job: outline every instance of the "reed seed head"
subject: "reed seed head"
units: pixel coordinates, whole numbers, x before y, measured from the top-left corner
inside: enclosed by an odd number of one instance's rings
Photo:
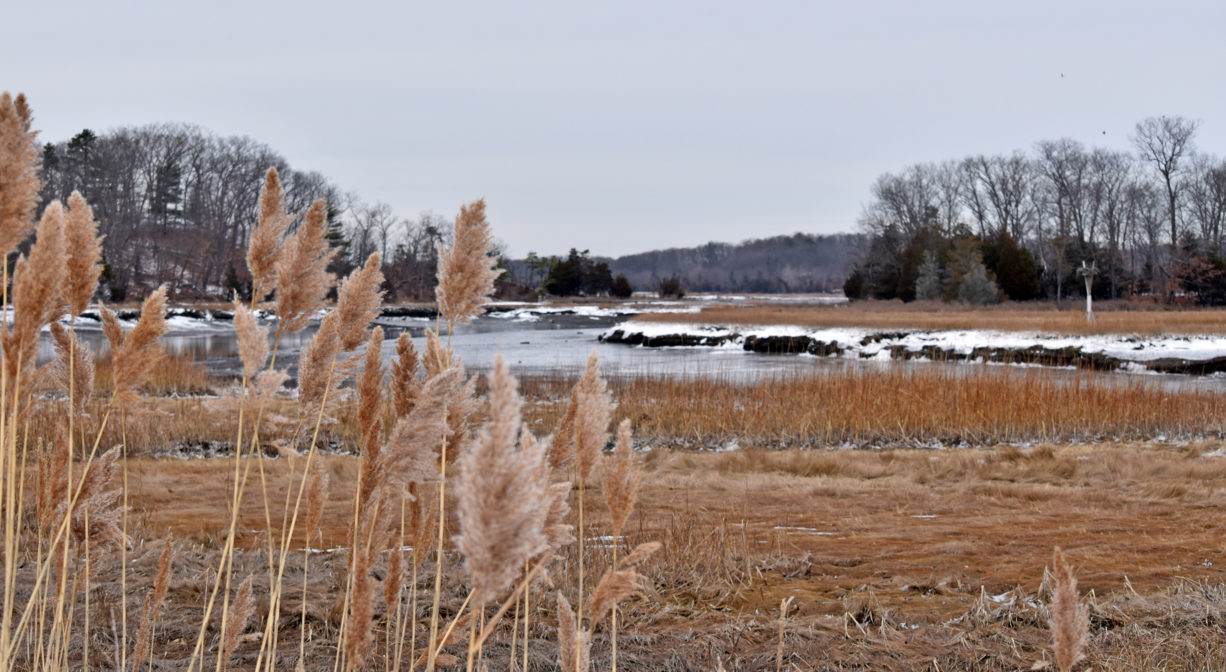
[[[458,502],[461,533],[457,539],[457,546],[465,557],[465,565],[473,584],[473,604],[480,608],[510,584],[528,561],[545,549],[544,523],[548,508],[541,478],[543,455],[539,449],[525,451],[517,446],[522,404],[515,382],[504,359],[499,355],[489,379],[490,419],[471,446],[460,459],[462,478],[459,487]]]
[[[247,254],[247,263],[252,275],[254,301],[261,301],[276,287],[277,273],[277,266],[284,248],[284,237],[293,218],[287,213],[284,201],[284,191],[275,168],[269,167],[259,197],[259,208],[257,224],[252,231]]]
[[[1088,641],[1089,614],[1088,608],[1081,604],[1078,594],[1076,578],[1061,549],[1056,547],[1053,553],[1053,572],[1055,583],[1050,610],[1050,625],[1053,636],[1053,646],[1058,669],[1062,672],[1069,672],[1075,664],[1084,658],[1084,651]]]
[[[78,315],[86,309],[97,288],[102,269],[101,258],[103,237],[98,235],[98,222],[94,220],[93,211],[80,193],[74,190],[68,200],[69,209],[66,223],[67,265],[67,284],[65,290],[69,310],[72,315]]]
[[[453,247],[446,251],[440,244],[437,276],[436,297],[440,313],[449,324],[468,322],[477,314],[493,292],[497,272],[495,268],[497,259],[489,255],[494,245],[489,225],[485,218],[485,199],[479,199],[463,206],[455,222]]]
[[[23,94],[19,94],[15,101],[7,91],[0,95],[0,258],[5,260],[30,233],[42,183],[38,176],[41,165],[41,152],[36,140],[37,132],[31,129],[31,113]]]

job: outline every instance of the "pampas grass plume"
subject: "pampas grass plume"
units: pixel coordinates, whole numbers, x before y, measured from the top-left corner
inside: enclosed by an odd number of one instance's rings
[[[69,208],[66,226],[67,262],[67,282],[65,290],[69,310],[71,314],[78,315],[86,309],[97,288],[102,269],[101,258],[103,237],[98,236],[98,222],[94,220],[93,211],[79,191],[73,191],[68,201]]]
[[[410,413],[416,401],[420,388],[420,383],[416,375],[418,366],[418,356],[411,337],[406,333],[402,333],[397,339],[396,345],[397,359],[393,364],[389,384],[391,388],[390,395],[394,411],[397,418],[404,417]]]
[[[575,444],[574,437],[579,390],[575,388],[571,392],[565,411],[555,430],[548,451],[549,464],[556,469],[564,468],[574,463],[575,459]]]
[[[379,253],[372,253],[362,268],[356,270],[343,280],[339,288],[336,312],[339,313],[339,325],[342,351],[348,352],[354,350],[366,340],[366,330],[369,325],[379,314],[383,293],[381,289],[384,278],[381,269]]]
[[[634,460],[629,418],[620,423],[613,456],[603,462],[601,472],[604,493],[611,515],[611,521],[615,536],[619,535],[627,519],[637,500],[641,474]]]
[[[132,669],[135,672],[140,669],[142,662],[149,658],[151,653],[153,628],[156,623],[160,609],[169,588],[169,570],[174,557],[174,553],[169,536],[165,541],[162,553],[159,558],[158,568],[154,583],[154,588],[152,593],[146,596],[144,604],[144,611],[133,652]]]
[[[609,569],[602,577],[593,593],[586,616],[591,624],[599,623],[621,601],[633,595],[643,592],[643,577],[638,573],[632,570],[615,570]]]
[[[327,314],[321,321],[319,329],[311,340],[301,351],[298,374],[299,406],[300,416],[312,423],[320,411],[331,382],[334,361],[339,353],[340,345],[339,322],[337,313],[334,311]]]
[[[234,303],[234,324],[237,335],[240,357],[243,364],[243,374],[245,379],[252,380],[259,371],[263,369],[269,354],[268,327],[259,327],[255,317],[250,309],[235,298]]]
[[[310,207],[298,229],[285,243],[285,248],[276,263],[276,285],[277,289],[276,310],[280,331],[290,333],[298,331],[307,326],[312,314],[324,305],[325,298],[335,283],[335,276],[327,270],[327,266],[336,253],[337,249],[330,249],[326,238],[327,228],[327,209],[323,199],[318,199]]]
[[[254,612],[255,606],[252,591],[252,576],[248,575],[239,588],[227,615],[226,624],[221,650],[219,652],[222,662],[230,660],[238,644],[239,636],[246,626]]]
[[[589,357],[584,373],[577,385],[578,391],[573,440],[576,466],[581,483],[587,481],[598,457],[609,440],[608,427],[614,408],[614,404],[606,383],[599,373],[599,363],[597,354],[594,349]]]
[[[37,238],[27,257],[18,258],[13,275],[12,294],[13,322],[11,330],[5,330],[3,341],[4,360],[9,381],[15,381],[18,373],[32,366],[36,357],[40,331],[42,327],[61,316],[65,305],[64,298],[65,215],[59,201],[50,204],[45,210],[39,224]]]
[[[1088,641],[1089,614],[1087,608],[1081,604],[1078,595],[1076,578],[1061,549],[1056,547],[1053,553],[1053,571],[1055,583],[1050,611],[1050,625],[1053,636],[1053,646],[1058,669],[1062,672],[1069,672],[1075,664],[1084,658],[1084,651]]]
[[[23,95],[18,95],[16,102],[7,91],[0,95],[0,259],[6,259],[30,233],[42,183],[38,175],[41,162],[40,148],[36,141],[37,132],[31,129],[31,113]]]
[[[158,339],[166,332],[165,317],[166,287],[162,286],[146,298],[142,305],[140,318],[134,328],[123,337],[122,342],[113,355],[113,372],[116,400],[123,405],[137,400],[136,388],[144,382],[148,374],[161,355]]]
[[[277,265],[283,250],[283,240],[292,218],[286,211],[284,200],[284,193],[276,168],[269,167],[259,197],[259,208],[257,224],[252,231],[247,254],[248,267],[252,274],[253,292],[253,299],[260,302],[274,289],[277,276]]]
[[[548,508],[541,480],[543,454],[538,450],[525,451],[516,447],[521,421],[521,400],[505,360],[499,355],[489,379],[490,419],[466,453],[460,458],[462,474],[458,498],[461,533],[456,543],[465,558],[465,566],[472,579],[474,608],[479,609],[514,581],[526,562],[546,548],[543,527]]]
[[[306,492],[307,508],[305,519],[305,528],[308,548],[312,538],[319,534],[324,505],[326,501],[329,484],[329,476],[320,456],[315,455],[308,470],[308,479]]]
[[[92,351],[58,322],[53,322],[50,326],[57,358],[52,367],[52,379],[57,388],[67,397],[71,392],[72,412],[79,418],[83,418],[93,390],[94,376],[94,361]]]
[[[382,468],[390,482],[400,489],[437,479],[439,475],[438,452],[447,432],[446,418],[448,405],[461,383],[462,372],[457,368],[449,368],[427,380],[423,386],[417,402],[409,414],[397,420],[382,451]]]
[[[565,672],[587,672],[590,666],[590,637],[588,632],[582,629],[568,600],[559,591],[557,595],[558,629],[559,650],[560,655],[559,666]]]
[[[497,276],[496,259],[490,256],[493,242],[488,223],[485,218],[485,199],[479,199],[461,208],[455,222],[453,247],[445,251],[440,244],[437,276],[436,297],[440,313],[449,325],[467,322],[478,313],[494,290],[494,281]]]

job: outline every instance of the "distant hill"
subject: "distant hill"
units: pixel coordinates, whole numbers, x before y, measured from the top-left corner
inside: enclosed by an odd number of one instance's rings
[[[714,242],[691,248],[673,248],[629,255],[608,261],[613,275],[624,274],[636,290],[649,291],[657,287],[661,279],[673,276],[681,278],[684,289],[690,292],[744,292],[767,293],[841,291],[851,263],[864,240],[863,234],[816,235],[797,233],[796,234],[749,240],[736,244]]]

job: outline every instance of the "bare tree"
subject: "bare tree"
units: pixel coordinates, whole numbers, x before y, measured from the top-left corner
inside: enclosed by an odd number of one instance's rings
[[[1191,218],[1198,226],[1199,235],[1208,251],[1216,255],[1221,255],[1223,251],[1223,229],[1226,224],[1226,161],[1207,155],[1195,155],[1186,189],[1186,203]]]
[[[1184,157],[1194,151],[1193,140],[1199,123],[1180,117],[1149,117],[1137,124],[1132,139],[1142,160],[1152,163],[1162,178],[1166,191],[1170,232],[1170,244],[1173,252],[1178,242],[1177,205],[1179,187],[1179,177]]]

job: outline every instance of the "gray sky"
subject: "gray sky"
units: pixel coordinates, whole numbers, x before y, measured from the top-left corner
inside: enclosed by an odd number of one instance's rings
[[[27,92],[45,141],[66,139],[80,130],[172,121],[195,123],[222,135],[246,135],[272,146],[297,169],[316,170],[368,201],[386,200],[404,217],[429,209],[452,215],[461,203],[485,195],[494,232],[514,253],[561,253],[573,246],[606,255],[794,232],[851,232],[875,176],[913,163],[1031,148],[1038,140],[1070,137],[1092,145],[1128,150],[1132,126],[1145,116],[1180,115],[1202,121],[1197,147],[1218,156],[1226,152],[1226,7],[1220,0],[1152,2],[752,2],[682,1],[373,3],[265,2],[27,2],[4,6],[6,56],[0,59],[0,89]]]

